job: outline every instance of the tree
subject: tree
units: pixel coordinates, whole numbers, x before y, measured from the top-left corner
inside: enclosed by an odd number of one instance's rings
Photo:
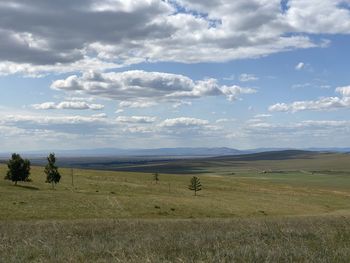
[[[200,179],[197,177],[195,176],[191,178],[191,183],[188,188],[190,189],[188,190],[194,191],[195,197],[197,193],[197,192],[202,190],[202,186],[200,182]]]
[[[56,184],[60,182],[61,176],[59,172],[58,173],[58,168],[55,164],[56,162],[56,158],[54,153],[50,153],[48,157],[47,158],[48,163],[45,167],[46,181],[46,183],[51,183],[52,185],[53,190],[55,185]]]
[[[8,168],[7,176],[6,174],[5,179],[10,180],[15,183],[16,186],[18,181],[29,181],[30,169],[30,161],[26,159],[22,159],[22,158],[19,154],[13,153],[10,160],[9,160],[7,164]]]
[[[159,175],[157,172],[153,174],[153,178],[156,183],[157,184],[160,179],[159,180]]]

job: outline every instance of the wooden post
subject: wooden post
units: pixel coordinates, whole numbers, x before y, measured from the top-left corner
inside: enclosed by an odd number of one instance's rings
[[[71,170],[71,178],[72,188],[74,192],[74,172],[72,167]]]

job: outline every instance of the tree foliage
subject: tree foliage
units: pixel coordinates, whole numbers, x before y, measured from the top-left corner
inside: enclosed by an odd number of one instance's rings
[[[56,163],[56,158],[54,153],[51,153],[47,158],[48,163],[47,164],[45,167],[46,181],[46,183],[50,183],[52,184],[52,188],[54,188],[55,184],[59,183],[61,176],[55,163]]]
[[[189,190],[194,191],[194,194],[197,195],[197,192],[202,190],[202,186],[200,182],[200,179],[197,177],[195,176],[191,178],[191,184],[189,186]]]
[[[8,168],[7,176],[6,174],[5,179],[10,180],[15,183],[16,186],[18,181],[29,181],[30,171],[30,161],[27,159],[22,159],[22,158],[19,154],[13,153],[10,160],[9,160],[7,164]]]

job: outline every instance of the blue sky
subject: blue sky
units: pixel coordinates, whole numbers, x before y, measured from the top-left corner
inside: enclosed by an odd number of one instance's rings
[[[52,3],[45,1],[15,1],[1,1],[0,8],[0,31],[2,38],[0,45],[0,151],[14,151],[110,147],[125,148],[194,147],[230,147],[244,149],[263,147],[349,147],[350,135],[350,82],[349,71],[350,18],[349,1],[341,0],[308,1],[304,0],[279,1],[275,0],[220,0],[204,1],[194,0],[160,1],[153,0],[125,1],[117,0],[59,1]]]

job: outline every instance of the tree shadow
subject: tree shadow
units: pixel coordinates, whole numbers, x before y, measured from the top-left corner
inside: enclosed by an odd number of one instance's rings
[[[18,185],[14,185],[17,187],[18,187],[30,190],[36,190],[34,191],[41,190],[37,187],[31,186]]]

